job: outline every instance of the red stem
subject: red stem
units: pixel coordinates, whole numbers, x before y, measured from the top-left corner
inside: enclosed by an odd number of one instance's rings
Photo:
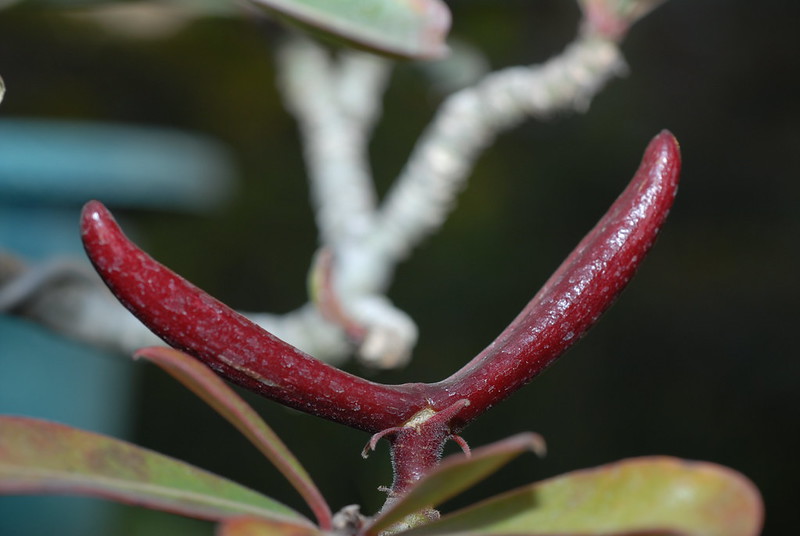
[[[441,457],[444,445],[452,436],[451,422],[471,403],[467,400],[463,399],[454,402],[451,406],[440,410],[418,424],[411,424],[397,428],[390,439],[394,473],[394,478],[391,490],[390,499],[402,495],[411,489],[421,477],[437,464]]]
[[[522,312],[494,342],[459,371],[440,383],[389,386],[366,381],[327,365],[286,344],[156,262],[127,239],[102,204],[94,200],[84,207],[81,226],[85,248],[97,271],[118,299],[155,333],[171,345],[193,355],[230,380],[287,406],[373,433],[400,426],[425,406],[440,412],[464,399],[470,401],[433,435],[445,438],[532,379],[582,336],[623,289],[647,253],[671,207],[677,187],[680,164],[679,144],[669,132],[663,131],[649,144],[639,169],[628,187]]]

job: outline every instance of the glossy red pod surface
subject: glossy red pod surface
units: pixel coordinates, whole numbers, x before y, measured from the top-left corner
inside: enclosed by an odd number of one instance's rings
[[[91,201],[84,206],[81,222],[81,233],[86,251],[95,268],[115,296],[152,331],[170,345],[198,358],[224,377],[246,388],[291,407],[372,432],[392,426],[410,416],[424,404],[412,387],[382,385],[367,381],[320,362],[274,336],[159,263],[127,239],[107,209],[99,201]]]
[[[473,403],[459,414],[459,420],[468,421],[509,395],[542,371],[581,337],[613,302],[630,280],[651,247],[672,206],[678,187],[681,160],[678,142],[669,131],[662,131],[648,146],[636,174],[627,187],[597,224],[582,240],[524,309],[494,342],[457,373],[439,384],[445,391],[440,403],[465,398]]]
[[[287,406],[373,433],[402,425],[424,407],[436,413],[458,405],[461,409],[444,426],[455,431],[510,394],[541,372],[581,337],[626,286],[655,240],[675,198],[680,170],[680,154],[677,140],[666,130],[652,140],[632,181],[594,228],[586,236],[531,301],[495,341],[459,371],[440,383],[429,384],[382,385],[359,378],[322,363],[275,337],[152,259],[126,238],[106,208],[95,200],[84,207],[81,226],[85,248],[97,271],[118,299],[154,332],[172,346],[193,355],[230,380]]]

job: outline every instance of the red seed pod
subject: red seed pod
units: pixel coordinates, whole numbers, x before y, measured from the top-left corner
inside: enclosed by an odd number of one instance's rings
[[[320,362],[281,341],[152,259],[127,239],[103,205],[95,200],[84,206],[81,227],[85,248],[97,271],[118,299],[155,333],[171,345],[198,358],[225,378],[287,406],[373,433],[400,426],[424,408],[432,415],[467,400],[443,427],[432,432],[445,437],[444,428],[454,432],[523,385],[547,367],[584,334],[625,287],[653,243],[671,207],[678,184],[681,157],[676,139],[665,130],[650,143],[635,177],[592,231],[587,235],[519,315],[494,342],[459,371],[440,383],[389,386],[366,381]]]
[[[228,380],[288,406],[374,433],[403,421],[425,404],[412,386],[386,386],[367,381],[320,362],[274,336],[157,262],[127,239],[107,209],[99,201],[91,201],[84,206],[81,222],[81,233],[85,249],[96,270],[117,298],[152,331],[170,345],[198,358]]]
[[[542,371],[579,339],[611,304],[627,284],[651,247],[671,207],[677,190],[681,160],[677,140],[667,131],[663,131],[648,145],[639,168],[631,182],[593,229],[588,233],[525,308],[501,334],[498,338],[462,369],[437,385],[443,390],[436,399],[437,405],[444,407],[453,400],[468,399],[472,404],[458,415],[459,423],[465,423],[515,391]]]

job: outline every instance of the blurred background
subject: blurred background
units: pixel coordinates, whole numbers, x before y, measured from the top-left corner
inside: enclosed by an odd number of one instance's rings
[[[796,525],[796,454],[800,449],[800,359],[792,335],[798,320],[800,257],[800,100],[800,5],[785,0],[671,0],[635,26],[622,47],[632,72],[600,93],[588,113],[528,123],[500,137],[480,160],[450,220],[398,269],[390,297],[417,321],[422,334],[411,365],[401,371],[378,373],[351,366],[347,370],[386,383],[441,380],[487,345],[517,313],[628,182],[649,139],[666,127],[682,142],[684,169],[678,200],[656,246],[627,291],[591,333],[545,374],[467,429],[464,436],[475,447],[527,429],[543,433],[550,449],[546,459],[524,458],[444,508],[455,507],[534,480],[627,457],[657,453],[717,462],[739,470],[758,484],[767,505],[765,536],[789,535]],[[213,15],[184,21],[183,16],[105,25],[49,3],[24,1],[0,10],[0,72],[7,87],[0,120],[86,121],[162,129],[214,144],[223,166],[209,181],[217,186],[196,203],[188,201],[192,187],[148,191],[160,204],[132,193],[120,194],[116,214],[135,227],[137,240],[159,260],[229,304],[241,310],[284,312],[306,301],[306,275],[316,239],[295,123],[281,106],[275,87],[274,48],[283,30],[269,22],[214,11]],[[56,378],[79,389],[94,363],[111,361],[114,391],[130,392],[98,428],[237,480],[305,511],[298,497],[248,443],[190,393],[152,366],[130,364],[125,356],[95,356],[65,363],[73,375]],[[391,476],[385,444],[365,462],[359,454],[368,436],[246,395],[307,467],[335,509],[358,502],[368,514],[378,509]],[[542,61],[563,48],[574,36],[579,11],[573,3],[555,0],[464,0],[453,4],[455,37],[483,50],[492,68]],[[381,192],[389,186],[442,97],[420,64],[400,63],[395,71],[372,147],[372,163]],[[212,534],[211,524],[114,504],[103,515],[107,535]],[[41,360],[40,373],[9,380],[34,393],[52,390],[40,383],[51,359],[63,362],[84,350],[70,341],[58,356],[37,343],[14,344],[9,332],[43,330],[16,319],[0,339],[0,376],[11,377],[11,362]],[[9,197],[0,208],[19,230],[18,210],[62,210],[66,221],[76,222],[82,196],[93,197],[91,185],[75,194]],[[68,531],[66,517],[19,531],[20,536]],[[183,147],[172,179],[192,171],[179,166],[201,156]],[[0,529],[4,515],[18,499],[0,498]],[[65,407],[84,403],[66,393],[55,404]],[[132,150],[131,161],[118,165],[134,172],[139,165]],[[82,502],[63,498],[66,512]]]

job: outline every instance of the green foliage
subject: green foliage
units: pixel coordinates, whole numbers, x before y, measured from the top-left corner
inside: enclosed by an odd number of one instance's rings
[[[445,4],[438,0],[251,0],[256,4],[272,12],[291,24],[303,27],[323,37],[343,42],[378,53],[407,58],[433,58],[442,56],[447,50],[444,40],[450,27],[450,14]]]
[[[75,494],[101,497],[117,501],[204,519],[218,520],[233,516],[250,515],[303,525],[304,519],[291,509],[271,499],[223,478],[157,453],[115,439],[54,423],[23,417],[0,416],[0,494],[40,493]]]
[[[755,536],[760,529],[763,514],[760,494],[746,478],[732,470],[710,463],[684,461],[663,456],[627,460],[593,469],[578,471],[518,489],[406,532],[409,536],[458,535],[567,534],[590,536],[625,534],[678,534],[688,536]],[[48,422],[18,417],[0,417],[0,493],[67,493],[89,495],[220,522],[220,536],[311,536],[322,534],[309,521],[282,504],[225,479],[164,456],[118,440]],[[415,512],[426,511],[480,481],[525,451],[541,451],[542,439],[534,434],[521,434],[476,450],[468,457],[462,454],[451,456],[421,480],[415,488],[353,534],[376,536]],[[289,477],[294,484],[317,490],[295,458],[247,404],[207,368],[186,354],[166,348],[149,348],[137,354],[163,367],[229,420]],[[319,515],[321,525],[328,529],[330,519]],[[313,509],[318,505],[304,495]]]
[[[425,527],[409,532],[407,536],[427,536],[451,534],[490,535],[526,534],[530,536],[560,534],[593,536],[637,533],[709,536],[752,536],[759,533],[762,519],[762,507],[759,493],[749,480],[728,468],[705,462],[690,462],[668,457],[645,457],[626,460],[592,469],[573,472],[519,489],[457,512]]]

